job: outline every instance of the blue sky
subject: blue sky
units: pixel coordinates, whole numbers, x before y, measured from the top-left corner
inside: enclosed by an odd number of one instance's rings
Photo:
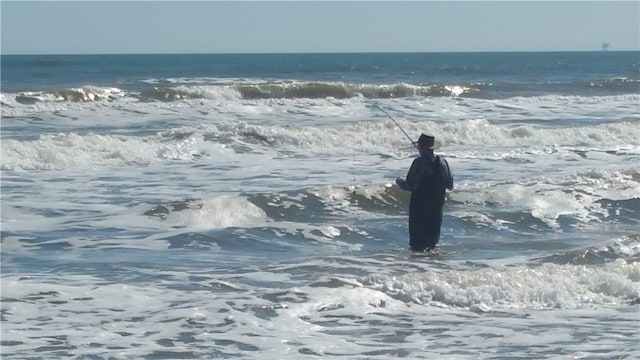
[[[503,1],[499,2],[477,1],[386,1],[351,1],[347,2],[309,1],[235,1],[231,2],[203,1],[188,2],[166,1],[67,1],[4,1],[0,2],[1,22],[1,49],[3,54],[199,53],[348,52],[395,52],[500,51],[579,51],[600,50],[603,43],[608,41],[610,50],[640,50],[640,1]]]

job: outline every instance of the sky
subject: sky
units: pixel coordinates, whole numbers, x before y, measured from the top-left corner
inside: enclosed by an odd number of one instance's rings
[[[1,54],[209,53],[366,52],[565,51],[599,51],[606,42],[609,50],[640,50],[640,0],[627,1],[303,1],[25,1],[1,0],[0,5]]]

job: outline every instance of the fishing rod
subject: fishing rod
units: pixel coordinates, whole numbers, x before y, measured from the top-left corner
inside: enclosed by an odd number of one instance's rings
[[[390,114],[377,104],[374,104],[374,106],[384,113],[387,117],[389,117],[402,132],[408,139],[416,148],[417,149],[419,149],[417,145],[411,138],[404,130],[400,125]]]

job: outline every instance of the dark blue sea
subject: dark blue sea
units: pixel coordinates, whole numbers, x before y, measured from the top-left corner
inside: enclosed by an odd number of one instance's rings
[[[0,351],[3,359],[71,358],[76,359],[346,359],[432,358],[445,359],[631,359],[640,357],[640,52],[603,52],[119,55],[0,56],[1,284]],[[406,175],[416,152],[403,130],[414,140],[422,133],[434,134],[453,172],[455,189],[447,194],[440,243],[433,253],[419,254],[408,251],[408,194],[393,184],[396,177]]]

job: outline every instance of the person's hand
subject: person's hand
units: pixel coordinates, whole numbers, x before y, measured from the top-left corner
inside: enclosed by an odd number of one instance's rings
[[[396,180],[396,184],[402,188],[406,182],[406,180],[405,179],[401,177],[397,177]]]

